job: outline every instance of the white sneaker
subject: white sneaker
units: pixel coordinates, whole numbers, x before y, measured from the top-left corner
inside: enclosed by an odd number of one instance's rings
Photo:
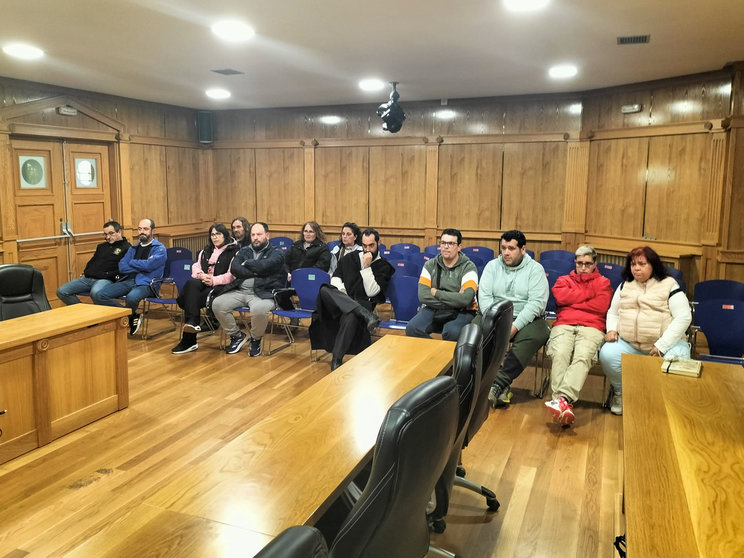
[[[623,415],[622,393],[614,393],[611,401],[610,408],[611,413],[617,415]]]

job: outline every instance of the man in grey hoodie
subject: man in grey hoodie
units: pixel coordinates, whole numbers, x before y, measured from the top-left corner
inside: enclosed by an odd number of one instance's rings
[[[479,284],[478,299],[480,310],[483,314],[492,305],[503,300],[512,301],[514,308],[514,317],[511,333],[512,344],[496,376],[489,395],[489,401],[493,407],[504,407],[510,403],[512,395],[510,385],[521,373],[540,348],[547,342],[550,332],[550,327],[544,318],[544,314],[549,294],[549,288],[544,268],[526,253],[526,239],[524,234],[517,230],[510,230],[503,233],[500,240],[500,255],[486,265]]]

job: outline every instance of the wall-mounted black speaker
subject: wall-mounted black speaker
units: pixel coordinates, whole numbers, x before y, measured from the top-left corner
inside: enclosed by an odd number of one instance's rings
[[[205,144],[209,144],[213,143],[213,114],[209,111],[197,111],[196,116],[197,135],[199,143]]]

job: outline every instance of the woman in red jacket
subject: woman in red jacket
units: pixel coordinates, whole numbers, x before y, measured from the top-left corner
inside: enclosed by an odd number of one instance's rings
[[[555,421],[567,426],[574,422],[573,404],[578,398],[592,364],[604,339],[606,315],[611,301],[612,291],[609,280],[598,273],[596,265],[597,253],[591,246],[582,245],[575,252],[575,271],[558,278],[551,291],[557,306],[557,318],[552,328],[546,351],[552,360],[551,383],[553,399],[545,403]]]

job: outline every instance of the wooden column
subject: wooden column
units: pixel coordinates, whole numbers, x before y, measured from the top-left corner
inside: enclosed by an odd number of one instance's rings
[[[561,241],[562,248],[571,251],[575,250],[578,245],[584,242],[586,230],[587,197],[589,166],[589,156],[590,142],[586,140],[568,142],[564,205]]]
[[[721,131],[715,133],[712,141],[709,168],[710,167],[707,199],[701,200],[703,212],[701,216],[703,220],[701,239],[702,251],[699,273],[699,280],[705,280],[719,277],[718,253],[721,245],[724,200],[724,190],[730,190],[725,187],[725,183],[730,181],[730,173],[726,172],[727,135]]]
[[[441,138],[437,138],[437,143],[427,144],[426,153],[426,183],[425,206],[425,219],[424,242],[422,247],[434,244],[438,242],[437,225],[437,220],[439,169],[439,149]]]
[[[304,178],[305,204],[304,217],[305,221],[316,219],[315,206],[315,149],[318,144],[317,140],[313,140],[304,146]]]

